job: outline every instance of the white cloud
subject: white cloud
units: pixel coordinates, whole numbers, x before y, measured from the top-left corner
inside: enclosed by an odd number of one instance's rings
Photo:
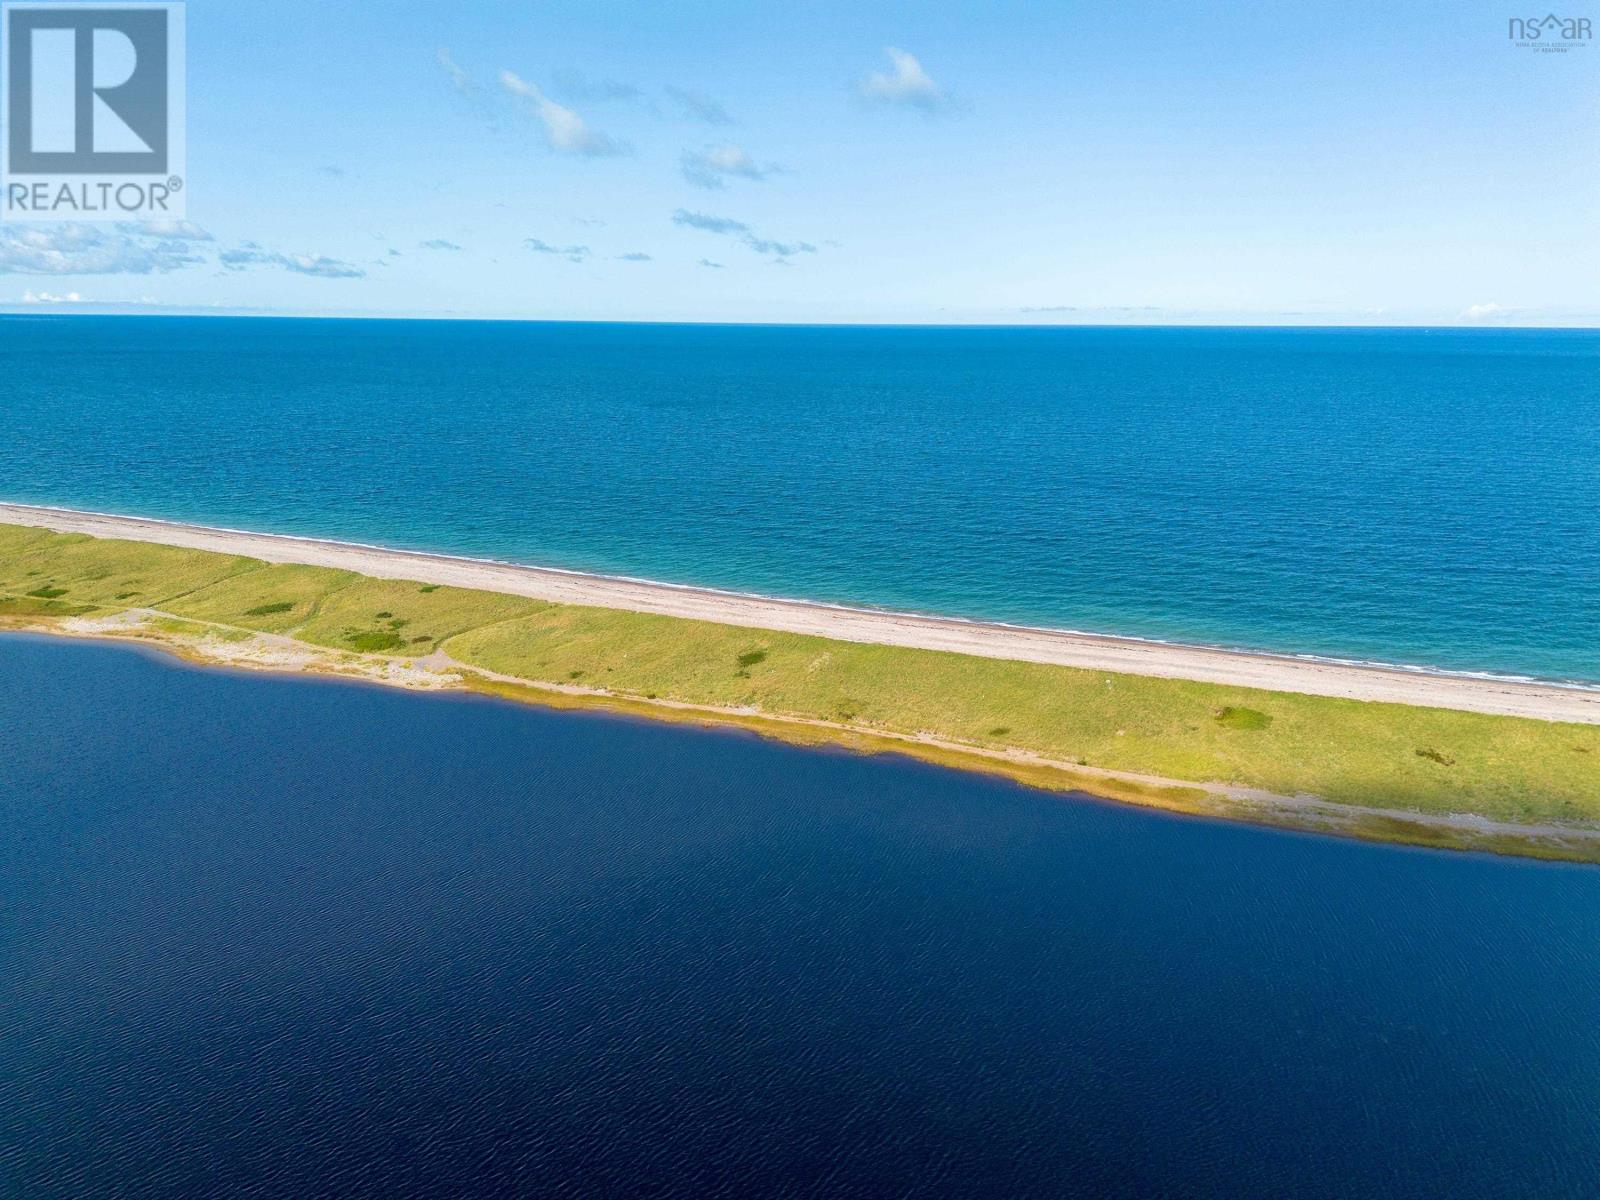
[[[551,149],[558,152],[593,157],[611,156],[627,153],[628,148],[587,125],[579,114],[551,100],[535,85],[524,80],[509,70],[502,70],[499,75],[502,86],[513,95],[528,100],[543,127],[546,140]]]
[[[166,219],[143,221],[135,225],[119,227],[125,232],[135,233],[145,237],[181,241],[198,241],[209,242],[214,240],[211,234],[199,226],[186,220]]]
[[[28,305],[71,303],[81,302],[82,298],[78,292],[74,291],[63,294],[55,294],[44,291],[36,292],[29,290],[23,293],[21,302]]]
[[[740,241],[756,253],[783,258],[802,253],[811,254],[817,253],[817,246],[803,241],[783,242],[758,236],[746,223],[734,219],[678,209],[671,220],[678,225],[720,235],[737,235]]]
[[[0,274],[63,276],[119,274],[136,275],[162,274],[209,262],[209,249],[196,244],[213,240],[208,232],[184,221],[126,224],[110,227],[77,223],[0,231]],[[328,278],[359,278],[366,271],[345,261],[319,255],[287,254],[268,250],[251,241],[217,254],[215,261],[230,272],[268,265],[304,275]],[[41,303],[75,298],[70,292],[65,297],[42,291],[36,293]]]
[[[860,93],[868,99],[884,103],[903,104],[920,108],[930,112],[947,106],[952,98],[926,72],[915,56],[896,47],[886,47],[885,52],[893,68],[890,72],[873,71],[860,84]]]
[[[780,167],[775,164],[760,165],[741,147],[732,143],[706,147],[699,151],[685,151],[681,160],[682,171],[686,179],[697,186],[712,189],[723,189],[727,177],[735,177],[755,181],[761,181],[780,171]]]
[[[674,212],[672,220],[676,224],[718,234],[743,233],[747,235],[750,231],[750,227],[744,223],[731,218],[719,217],[707,214],[680,209]]]
[[[218,257],[220,264],[229,271],[238,271],[259,266],[273,266],[295,273],[314,277],[340,279],[359,278],[366,276],[365,270],[345,261],[321,255],[289,254],[266,250],[253,242],[246,242],[236,249],[221,252]]]
[[[0,274],[68,276],[98,274],[154,274],[174,271],[204,261],[186,241],[129,232],[123,227],[111,229],[78,223],[11,229],[0,232]]]
[[[601,103],[616,102],[636,104],[651,108],[650,102],[640,87],[626,82],[608,79],[592,79],[572,70],[558,70],[555,74],[555,89],[563,98],[579,102],[594,102]]]
[[[474,89],[470,75],[454,61],[446,47],[439,47],[436,52],[436,61],[446,74],[455,90],[464,95],[471,95]]]
[[[1488,302],[1469,306],[1460,315],[1463,319],[1472,320],[1483,320],[1509,316],[1513,310],[1507,308],[1497,303]]]
[[[574,263],[583,262],[591,256],[592,250],[586,245],[571,245],[559,246],[550,244],[538,238],[526,238],[523,243],[528,249],[538,253],[561,256]]]
[[[748,235],[744,243],[757,253],[775,255],[781,258],[801,253],[815,254],[818,248],[813,244],[802,241],[789,243]]]
[[[455,61],[447,48],[439,47],[435,54],[435,61],[448,79],[450,87],[460,98],[460,107],[472,114],[495,132],[501,131],[504,114],[497,105],[496,98],[490,95],[469,72]]]
[[[346,262],[321,255],[307,255],[296,254],[278,256],[279,264],[289,271],[301,274],[326,278],[363,278],[367,272]]]
[[[685,116],[702,121],[708,124],[720,126],[734,124],[733,120],[722,105],[714,99],[701,93],[668,85],[664,90],[668,97],[676,103]]]

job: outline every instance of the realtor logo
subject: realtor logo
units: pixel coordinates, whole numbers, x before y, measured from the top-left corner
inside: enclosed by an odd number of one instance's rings
[[[181,3],[48,3],[13,1],[0,5],[0,123],[3,200],[0,217],[13,220],[107,220],[183,216],[183,7]]]

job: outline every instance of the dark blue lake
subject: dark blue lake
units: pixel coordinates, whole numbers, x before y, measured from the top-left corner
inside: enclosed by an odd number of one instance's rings
[[[1592,1197],[1600,1193],[1600,870],[1387,848],[1182,819],[1050,795],[903,761],[798,750],[742,736],[371,688],[193,670],[131,649],[0,636],[0,1195],[15,1197],[781,1196]]]

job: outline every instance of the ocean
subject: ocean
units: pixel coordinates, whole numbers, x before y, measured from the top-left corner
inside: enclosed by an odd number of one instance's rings
[[[1600,873],[1591,868],[1386,847],[1202,821],[1052,795],[901,759],[786,747],[744,735],[341,683],[189,668],[141,649],[8,634],[0,648],[0,1196],[29,1200],[182,1197],[736,1196],[1297,1197],[1591,1198],[1600,1192]]]
[[[1116,328],[832,328],[252,319],[0,316],[6,445],[0,457],[0,498],[479,556],[825,601],[1293,653],[1600,683],[1600,334],[1595,331]]]

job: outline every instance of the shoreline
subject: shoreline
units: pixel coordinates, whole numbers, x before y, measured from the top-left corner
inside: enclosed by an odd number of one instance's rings
[[[896,755],[937,767],[998,777],[1030,789],[1097,803],[1128,805],[1171,815],[1416,849],[1477,853],[1571,864],[1600,864],[1600,827],[1580,824],[1502,821],[1469,812],[1439,814],[1341,803],[1306,794],[1288,795],[1236,784],[1203,783],[1068,762],[1022,750],[995,750],[936,737],[866,729],[835,722],[655,698],[645,699],[577,685],[529,681],[447,660],[424,671],[400,670],[375,656],[317,656],[314,649],[289,638],[255,634],[262,648],[293,649],[288,657],[231,653],[225,643],[158,632],[138,622],[69,620],[53,623],[0,618],[0,634],[105,644],[171,661],[178,667],[398,689],[425,696],[471,695],[498,702],[588,712],[711,729],[736,730],[794,745],[868,755]]]
[[[1318,696],[1600,726],[1600,687],[1400,665],[1360,663],[853,607],[676,584],[282,534],[268,534],[53,507],[0,503],[0,523],[244,556],[270,562],[329,567],[381,579],[399,579],[500,593],[577,606],[611,609],[872,644],[948,652],[981,657]]]

